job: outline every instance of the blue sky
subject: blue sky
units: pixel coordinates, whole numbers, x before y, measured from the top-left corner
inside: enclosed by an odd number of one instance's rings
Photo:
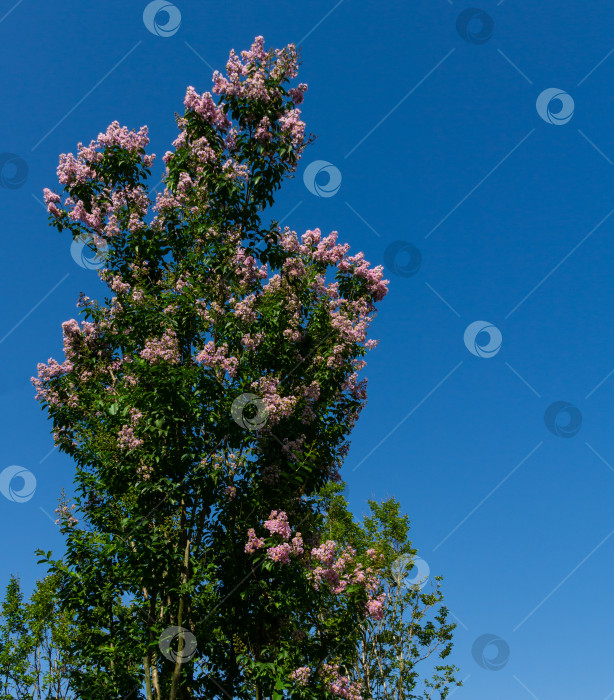
[[[358,518],[367,511],[366,500],[396,496],[412,522],[412,539],[434,575],[442,573],[447,601],[459,624],[453,658],[466,682],[453,697],[475,700],[569,699],[605,700],[614,694],[611,652],[614,462],[612,419],[613,373],[614,139],[611,116],[614,109],[614,9],[602,3],[505,0],[483,2],[466,21],[467,6],[457,0],[375,3],[359,0],[220,4],[176,0],[182,24],[168,36],[155,36],[142,22],[146,2],[36,4],[1,0],[0,4],[1,132],[2,307],[0,397],[3,413],[1,470],[16,464],[34,473],[37,488],[29,500],[18,504],[0,495],[0,520],[5,536],[0,567],[2,588],[13,571],[30,591],[37,575],[34,548],[61,550],[63,539],[50,519],[61,488],[72,489],[72,461],[52,450],[51,425],[36,402],[29,378],[48,357],[62,358],[60,322],[75,316],[79,291],[98,298],[105,292],[94,271],[81,268],[70,255],[70,238],[47,227],[41,189],[55,186],[58,155],[94,138],[114,119],[131,128],[149,125],[152,151],[158,154],[152,185],[159,181],[187,84],[201,92],[210,88],[211,68],[223,68],[230,48],[245,49],[262,33],[268,46],[302,43],[301,79],[309,84],[302,116],[319,139],[306,151],[296,176],[280,192],[273,213],[299,232],[318,226],[326,233],[333,230],[376,265],[389,261],[390,292],[371,331],[381,342],[368,363],[369,403],[357,425],[344,471],[351,507]],[[479,640],[490,633],[506,643],[499,671],[477,663]],[[318,159],[342,182],[336,192],[327,192],[324,173],[306,188],[304,169]],[[495,346],[490,357],[479,357],[489,338],[484,332],[465,345],[465,329],[478,320],[490,327]],[[564,407],[546,426],[545,413],[556,401],[571,404],[574,421],[567,426]]]

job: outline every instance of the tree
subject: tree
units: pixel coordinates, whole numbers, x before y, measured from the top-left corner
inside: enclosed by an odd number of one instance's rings
[[[447,659],[452,649],[452,635],[456,625],[448,621],[449,610],[444,606],[434,609],[442,602],[441,576],[437,576],[431,592],[422,592],[429,572],[414,564],[421,561],[408,538],[409,520],[407,515],[400,516],[400,503],[392,497],[383,502],[367,501],[372,515],[364,516],[362,524],[355,522],[341,493],[344,482],[327,484],[320,493],[325,513],[324,530],[329,538],[351,546],[372,556],[380,565],[379,594],[370,605],[381,605],[381,614],[365,619],[361,625],[355,657],[347,672],[352,681],[361,683],[364,700],[398,700],[446,698],[454,685],[463,685],[454,677],[459,668],[449,664],[435,664],[431,678],[415,669],[434,655],[441,660]],[[421,674],[424,688],[419,687]]]
[[[12,575],[6,588],[5,597],[1,604],[0,645],[0,700],[12,700],[18,698],[25,700],[69,700],[75,696],[69,690],[65,665],[66,659],[65,651],[73,632],[72,617],[69,613],[60,611],[56,598],[58,575],[50,575],[36,582],[36,586],[29,602],[24,601],[19,579]]]
[[[76,463],[74,516],[67,504],[61,518],[67,553],[61,561],[39,552],[59,579],[58,597],[62,610],[74,611],[77,635],[69,650],[70,684],[79,698],[213,698],[350,697],[346,680],[339,679],[339,661],[351,656],[359,622],[380,611],[372,600],[377,569],[365,555],[318,542],[318,490],[338,477],[349,434],[366,400],[366,381],[357,379],[367,350],[377,343],[365,337],[376,306],[388,290],[381,271],[337,241],[337,231],[325,236],[317,228],[302,235],[260,218],[285,177],[291,176],[307,143],[299,108],[307,86],[287,87],[298,71],[296,47],[265,51],[263,37],[257,37],[249,51],[230,54],[225,76],[214,72],[213,96],[188,87],[174,152],[164,154],[166,189],[151,204],[145,183],[155,156],[146,154],[147,126],[135,133],[115,122],[87,146],[60,156],[58,175],[64,194],[44,189],[51,224],[105,253],[100,277],[116,295],[102,304],[81,293],[78,304],[86,320],[63,322],[65,360],[38,364],[37,397],[53,422],[54,440]],[[298,643],[287,644],[289,600]],[[256,535],[255,528],[269,529],[269,539]],[[333,580],[338,569],[345,571],[343,584]]]

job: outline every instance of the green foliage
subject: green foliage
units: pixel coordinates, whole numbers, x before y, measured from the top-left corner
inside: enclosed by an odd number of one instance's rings
[[[29,601],[24,601],[19,579],[11,575],[1,607],[0,642],[0,700],[49,700],[68,700],[75,697],[69,689],[66,669],[69,662],[68,647],[74,638],[75,630],[70,613],[59,609],[57,598],[58,575],[49,575],[38,581]]]

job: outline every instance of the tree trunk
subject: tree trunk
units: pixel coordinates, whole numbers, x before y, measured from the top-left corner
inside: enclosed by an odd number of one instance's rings
[[[149,656],[149,650],[143,658],[143,662],[145,675],[146,693],[147,700],[153,700],[151,681],[150,665]]]
[[[184,630],[182,628],[186,603],[185,596],[182,594],[179,599],[176,627],[180,628],[178,643],[178,654],[173,671],[171,689],[169,700],[178,700],[178,690],[182,664],[184,660],[183,653],[185,646]],[[185,500],[182,496],[181,504],[180,527],[180,536],[182,540],[181,545],[185,542],[184,549],[184,558],[181,576],[181,584],[187,583],[189,562],[190,540],[188,537],[186,529],[186,505]]]

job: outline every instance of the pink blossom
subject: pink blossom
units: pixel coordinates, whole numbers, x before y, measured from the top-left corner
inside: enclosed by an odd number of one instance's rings
[[[379,266],[372,268],[369,267],[369,262],[364,259],[364,254],[361,252],[342,260],[338,266],[340,271],[351,271],[356,277],[360,277],[366,281],[368,289],[373,296],[374,301],[380,301],[387,293],[389,280],[382,280],[383,267]]]
[[[43,192],[44,196],[44,200],[47,207],[48,211],[57,217],[60,213],[60,209],[56,206],[61,200],[61,196],[53,192],[48,188],[44,188]]]
[[[209,141],[203,136],[191,144],[191,148],[192,152],[196,157],[200,163],[212,163],[217,159],[217,155],[213,148],[210,145]]]
[[[142,351],[139,353],[142,358],[147,360],[152,364],[157,364],[161,361],[166,361],[172,364],[176,364],[180,363],[181,359],[179,352],[177,339],[174,331],[168,328],[160,339],[151,339],[147,340]]]
[[[145,148],[149,142],[147,126],[142,126],[138,133],[128,130],[126,126],[120,127],[119,122],[114,121],[107,127],[107,131],[98,135],[98,143],[102,146],[112,146],[116,145],[127,150],[134,152]]]
[[[256,319],[256,314],[253,308],[256,300],[256,296],[252,294],[241,300],[234,303],[234,311],[238,318],[244,322],[249,323],[253,323]]]
[[[340,674],[336,665],[326,663],[322,665],[321,671],[327,678],[327,687],[330,693],[345,700],[362,700],[361,687],[361,683],[358,681],[351,682],[349,676]]]
[[[272,137],[270,130],[270,121],[268,117],[264,116],[260,121],[257,129],[253,137],[258,141],[265,143],[270,141]]]
[[[288,521],[287,514],[283,511],[272,510],[268,520],[264,522],[264,527],[268,529],[271,534],[276,533],[280,534],[286,540],[290,538],[291,534],[291,530]]]
[[[251,351],[255,350],[261,343],[264,337],[264,333],[257,333],[252,337],[249,333],[242,336],[241,342],[244,346],[246,350]]]
[[[227,159],[222,166],[222,170],[230,180],[235,181],[242,180],[247,181],[249,177],[249,169],[247,165],[238,163],[235,159]]]
[[[332,540],[328,540],[318,547],[312,549],[311,554],[314,557],[324,565],[329,567],[332,566],[334,560],[336,543]]]
[[[58,518],[55,521],[56,526],[61,521],[70,528],[74,527],[79,521],[69,512],[77,507],[74,504],[69,507],[65,504],[57,508],[53,511],[58,514]]]
[[[311,669],[305,665],[304,667],[300,667],[290,673],[290,679],[295,681],[302,686],[306,686],[309,680],[311,673]]]
[[[320,386],[318,381],[314,379],[309,386],[304,386],[304,396],[307,398],[315,401],[319,399],[320,395]]]
[[[57,169],[57,174],[60,184],[69,185],[82,184],[96,177],[96,172],[90,167],[84,163],[77,160],[72,153],[67,154],[60,154],[59,158],[60,162]]]
[[[302,446],[306,436],[303,434],[298,438],[294,440],[289,440],[289,438],[284,438],[282,447],[282,451],[287,454],[293,454],[301,451]]]
[[[288,133],[295,148],[299,148],[302,144],[304,138],[305,124],[300,118],[301,111],[298,109],[291,109],[283,116],[279,118],[282,132]]]
[[[120,275],[115,275],[110,279],[109,286],[114,292],[119,293],[127,293],[131,287],[129,283],[123,282]]]
[[[253,256],[247,255],[243,248],[239,248],[236,253],[234,261],[236,272],[242,285],[250,286],[259,279],[265,279],[268,275],[268,268],[266,264],[259,266]]]
[[[239,361],[236,357],[228,355],[228,347],[226,343],[217,348],[213,341],[209,341],[204,348],[195,358],[196,362],[213,369],[221,369],[232,377],[236,376]]]
[[[288,417],[294,409],[298,400],[298,396],[280,396],[279,389],[280,379],[273,377],[263,377],[252,383],[252,387],[256,390],[265,402],[268,413],[269,424],[273,425],[283,418]]]
[[[135,436],[133,427],[124,425],[121,429],[118,436],[118,448],[123,449],[132,450],[137,448],[143,444],[143,440]]]
[[[222,130],[224,130],[231,124],[222,109],[217,107],[212,98],[211,93],[206,92],[201,95],[197,94],[192,86],[188,86],[184,102],[186,108],[193,110],[208,123],[218,126]]]
[[[81,327],[75,319],[71,319],[62,323],[64,352],[67,359],[72,360],[78,356],[83,345],[91,347],[99,333],[98,328],[93,322],[82,322]]]
[[[372,598],[367,601],[367,613],[372,619],[376,620],[380,620],[384,618],[384,613],[383,602],[385,598],[385,594],[382,594],[376,598]]]
[[[304,543],[300,532],[297,532],[291,541],[291,551],[293,555],[298,556],[304,553]]]
[[[248,530],[248,541],[245,546],[244,551],[249,554],[253,554],[256,550],[265,546],[265,542],[263,538],[257,538],[253,527]]]
[[[290,544],[286,543],[284,543],[271,547],[267,552],[267,557],[273,561],[282,564],[290,564],[290,554],[292,550]]]
[[[300,104],[304,101],[304,94],[307,90],[308,86],[304,83],[300,83],[296,88],[292,88],[287,91],[294,104],[298,106]]]
[[[140,465],[137,469],[137,474],[144,480],[149,480],[153,472],[153,467],[146,465]]]

